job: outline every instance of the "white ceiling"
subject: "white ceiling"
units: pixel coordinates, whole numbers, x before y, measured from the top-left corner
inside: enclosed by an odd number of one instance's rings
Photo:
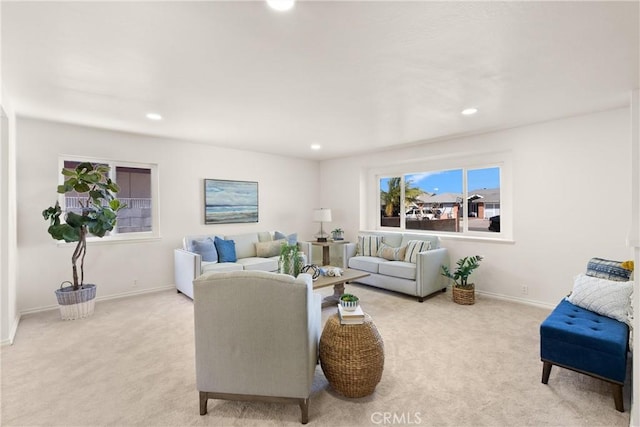
[[[513,126],[629,105],[630,91],[639,87],[639,2],[496,2],[300,1],[291,12],[279,13],[269,9],[262,1],[198,2],[3,2],[1,6],[2,91],[19,115],[209,143],[216,145],[314,159],[332,158],[359,152]],[[468,118],[459,114],[462,108],[477,106],[479,113]],[[165,119],[155,123],[145,118],[146,112],[159,112]],[[323,145],[320,151],[309,150],[312,143]]]

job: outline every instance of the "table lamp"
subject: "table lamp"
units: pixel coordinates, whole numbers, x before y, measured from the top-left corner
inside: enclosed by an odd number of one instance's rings
[[[332,218],[331,217],[331,209],[325,208],[321,208],[317,209],[314,209],[313,214],[313,222],[320,222],[320,232],[316,236],[318,242],[327,242],[328,233],[327,235],[323,229],[323,222],[331,222]]]

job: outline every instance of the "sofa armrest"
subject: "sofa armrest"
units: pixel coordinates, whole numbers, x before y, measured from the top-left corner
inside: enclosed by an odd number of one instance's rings
[[[449,266],[449,256],[447,248],[439,248],[418,253],[417,261],[416,284],[418,296],[426,296],[440,290],[446,289],[447,285],[447,279],[440,274],[442,265]]]
[[[343,257],[342,255],[343,263],[343,268],[348,268],[348,262],[350,258],[356,255],[357,251],[357,243],[347,243],[343,245],[342,244],[343,250]]]
[[[200,255],[183,249],[174,249],[174,279],[177,290],[193,299],[193,280],[201,275],[201,265],[202,261]]]

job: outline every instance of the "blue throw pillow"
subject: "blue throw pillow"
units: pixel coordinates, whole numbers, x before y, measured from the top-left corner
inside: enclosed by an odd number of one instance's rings
[[[214,241],[218,254],[218,259],[220,263],[229,262],[236,262],[237,260],[236,252],[235,247],[235,242],[232,240],[227,240],[221,239],[216,236]]]
[[[288,236],[283,233],[276,231],[274,234],[274,240],[286,239],[289,245],[293,245],[297,244],[297,233],[293,233],[289,235]]]
[[[201,255],[202,261],[211,262],[218,262],[218,254],[214,242],[211,238],[207,238],[202,240],[194,240],[192,243],[193,252]]]

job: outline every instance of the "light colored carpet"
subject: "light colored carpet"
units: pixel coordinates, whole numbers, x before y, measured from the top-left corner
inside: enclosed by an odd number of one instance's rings
[[[373,395],[358,399],[345,398],[333,391],[318,366],[310,403],[310,426],[396,425],[457,426],[629,426],[629,386],[625,388],[625,413],[616,412],[609,384],[554,366],[548,385],[541,384],[542,365],[539,359],[539,325],[549,310],[478,296],[474,306],[462,306],[452,303],[449,293],[439,294],[421,304],[408,297],[359,285],[349,285],[348,290],[360,296],[364,310],[372,316],[385,343],[385,364],[382,379]],[[300,407],[289,405],[209,400],[209,414],[200,417],[194,375],[193,306],[191,300],[171,290],[125,299],[97,302],[94,317],[77,321],[60,321],[58,311],[23,316],[14,346],[2,347],[2,426],[64,425],[69,426],[170,426],[207,425],[223,426],[270,425],[300,425]],[[323,309],[323,320],[335,312],[335,308]],[[331,293],[330,287],[320,293]]]

